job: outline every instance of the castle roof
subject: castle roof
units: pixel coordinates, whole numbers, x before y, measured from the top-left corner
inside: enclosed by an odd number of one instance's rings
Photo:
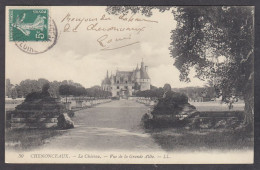
[[[132,76],[133,72],[134,71],[117,71],[116,75],[119,76]]]
[[[103,81],[102,83],[105,84],[111,84],[111,83],[110,79],[106,77]]]
[[[133,71],[117,71],[116,76],[119,77],[120,77],[120,81],[123,82],[124,79],[128,79],[126,80],[130,81],[133,74]]]
[[[148,74],[145,69],[140,69],[140,78],[143,79],[150,79],[148,75]]]

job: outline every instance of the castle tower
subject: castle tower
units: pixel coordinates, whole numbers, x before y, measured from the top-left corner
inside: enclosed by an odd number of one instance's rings
[[[140,90],[142,91],[146,90],[150,90],[150,86],[151,82],[150,81],[150,77],[148,76],[147,69],[148,67],[144,65],[143,59],[142,59],[140,71],[140,86],[141,86]]]
[[[135,71],[135,77],[138,84],[140,81],[140,70],[138,66],[138,63]]]

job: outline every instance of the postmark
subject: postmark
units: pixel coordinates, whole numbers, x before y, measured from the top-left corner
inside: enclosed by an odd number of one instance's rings
[[[48,30],[49,23],[48,25],[49,16],[48,18],[49,13],[48,9],[10,9],[9,12],[9,40],[12,41],[48,41]]]
[[[46,52],[52,48],[53,47],[54,47],[57,42],[58,36],[58,31],[57,26],[54,20],[50,17],[49,18],[50,23],[49,21],[48,37],[48,41],[35,41],[37,42],[31,41],[15,41],[15,45],[22,51],[28,54],[40,54]]]

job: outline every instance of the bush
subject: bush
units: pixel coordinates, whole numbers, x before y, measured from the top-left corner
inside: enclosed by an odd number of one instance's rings
[[[184,104],[187,104],[188,102],[188,98],[187,96],[183,94],[170,91],[168,91],[164,96],[163,98],[160,98],[158,104],[155,106],[153,111],[152,112],[153,115],[160,114],[166,114],[175,115],[180,113],[183,109]]]
[[[185,94],[174,92],[170,91],[172,92],[167,92],[166,94],[166,98],[168,98],[173,102],[180,104],[183,104],[188,103],[188,98]]]

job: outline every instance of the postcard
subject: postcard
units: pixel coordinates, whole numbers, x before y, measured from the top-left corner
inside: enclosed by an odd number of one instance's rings
[[[5,25],[6,30],[5,41],[6,78],[5,83],[5,163],[19,163],[108,164],[254,164],[254,7],[250,6],[7,6]]]

